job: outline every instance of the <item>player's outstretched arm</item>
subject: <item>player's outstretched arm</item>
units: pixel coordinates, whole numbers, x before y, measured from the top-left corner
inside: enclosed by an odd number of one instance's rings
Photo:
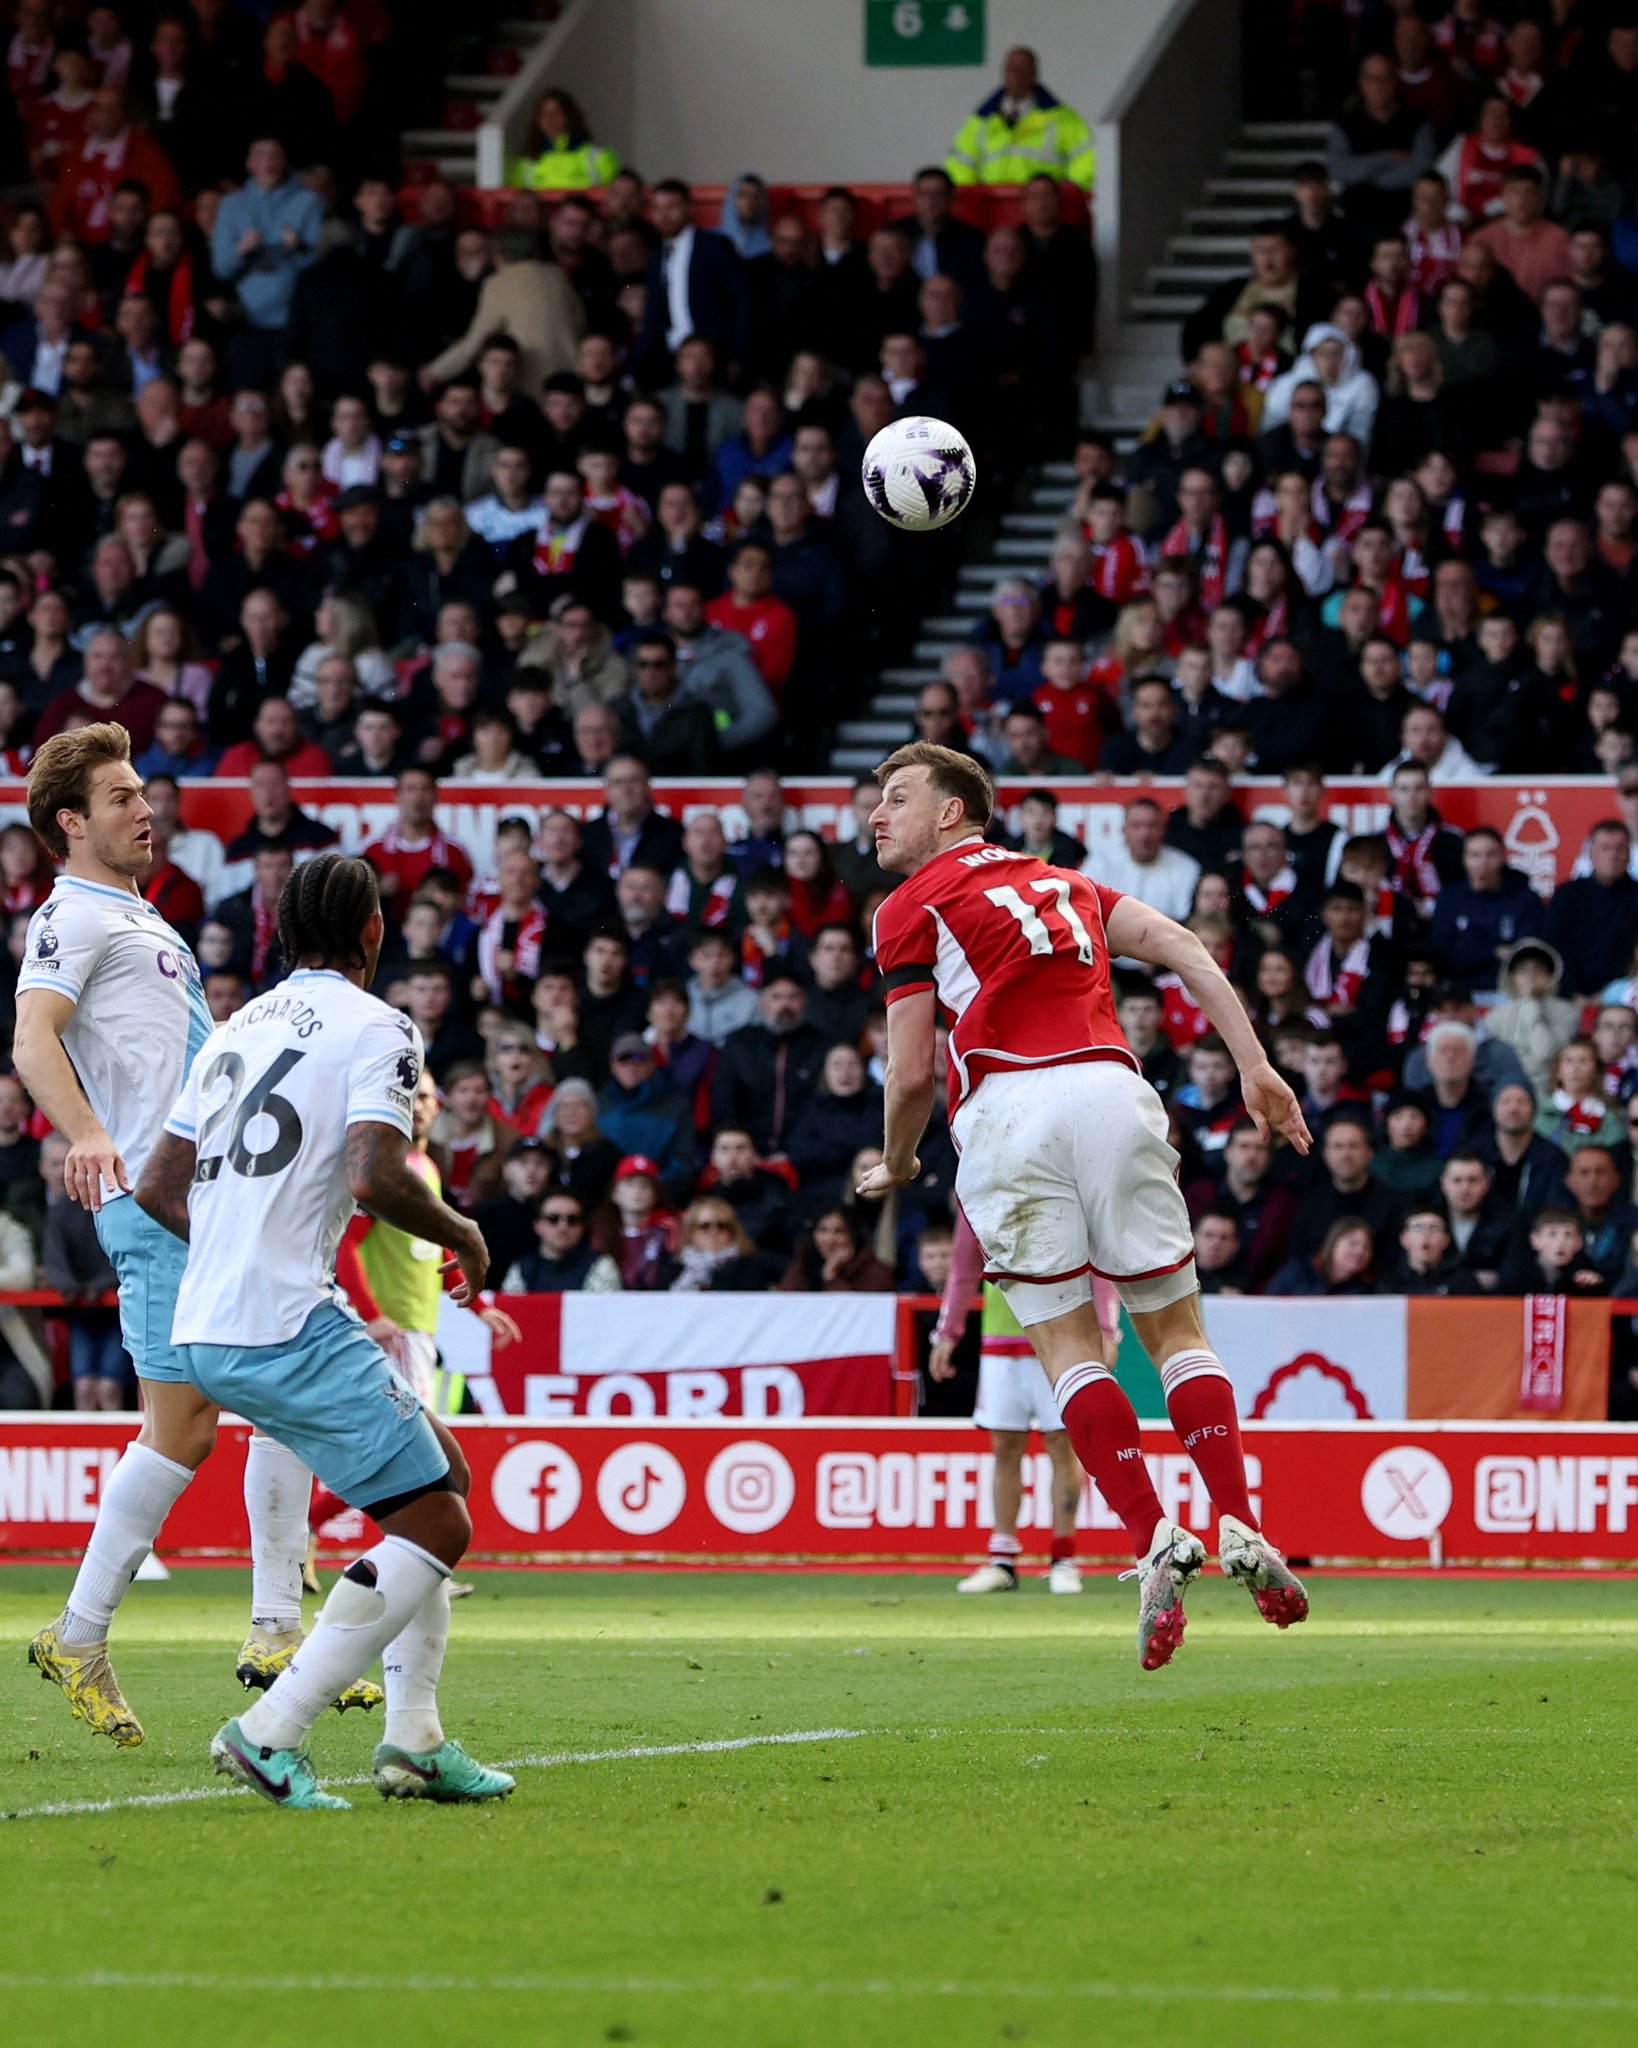
[[[1106,928],[1112,953],[1137,958],[1177,973],[1230,1052],[1239,1071],[1245,1108],[1266,1138],[1272,1128],[1281,1133],[1300,1154],[1309,1152],[1312,1140],[1294,1093],[1271,1064],[1232,986],[1197,936],[1178,923],[1132,897],[1122,897],[1107,914]]]
[[[344,1164],[348,1188],[355,1201],[373,1215],[415,1237],[451,1248],[464,1278],[451,1292],[451,1300],[464,1305],[483,1288],[490,1257],[478,1226],[433,1195],[423,1178],[407,1164],[408,1140],[402,1132],[384,1123],[363,1121],[348,1126]]]
[[[74,1002],[54,990],[28,989],[18,997],[13,1053],[15,1069],[32,1099],[71,1146],[64,1163],[65,1189],[71,1198],[93,1212],[101,1208],[104,1183],[128,1191],[130,1183],[125,1163],[91,1106],[62,1045],[62,1036],[74,1014]]]
[[[935,1101],[935,1000],[930,990],[903,996],[888,1006],[888,1049],[884,1112],[884,1160],[858,1183],[861,1196],[879,1195],[915,1179],[921,1169],[916,1150]]]
[[[194,1141],[165,1130],[150,1155],[134,1191],[135,1200],[157,1223],[185,1242],[189,1239],[188,1195],[196,1172],[196,1149]]]

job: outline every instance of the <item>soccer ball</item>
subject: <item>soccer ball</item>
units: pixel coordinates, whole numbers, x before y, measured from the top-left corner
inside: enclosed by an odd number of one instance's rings
[[[943,421],[914,415],[891,423],[875,435],[864,452],[862,482],[871,505],[890,525],[923,533],[944,527],[968,506],[976,485],[976,467],[972,451],[963,434]]]

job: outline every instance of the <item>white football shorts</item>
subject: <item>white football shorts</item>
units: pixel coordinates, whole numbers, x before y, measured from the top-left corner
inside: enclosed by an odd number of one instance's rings
[[[973,1418],[976,1425],[992,1431],[1027,1433],[1033,1428],[1043,1434],[1066,1428],[1044,1369],[1034,1356],[997,1356],[981,1354],[977,1396]]]
[[[1185,1298],[1196,1287],[1191,1226],[1176,1179],[1178,1156],[1168,1140],[1165,1108],[1148,1082],[1122,1061],[1100,1061],[987,1075],[953,1120],[952,1133],[959,1150],[956,1194],[985,1254],[986,1277],[998,1283],[1020,1325],[1028,1328],[1090,1301],[1092,1274],[1113,1280],[1127,1308],[1148,1313]]]

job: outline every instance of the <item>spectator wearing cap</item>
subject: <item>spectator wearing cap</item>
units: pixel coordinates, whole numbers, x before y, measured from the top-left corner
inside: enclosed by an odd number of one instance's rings
[[[1148,540],[1166,530],[1178,516],[1178,486],[1185,471],[1215,462],[1214,450],[1201,425],[1203,409],[1200,393],[1186,377],[1169,382],[1161,394],[1158,413],[1125,467],[1128,485],[1127,517],[1131,529]]]
[[[618,1218],[618,1242],[616,1252],[624,1291],[659,1291],[668,1289],[678,1269],[672,1256],[677,1240],[677,1217],[665,1204],[661,1174],[657,1162],[641,1153],[622,1159],[614,1174],[610,1197]]]
[[[758,1153],[767,1157],[783,1151],[796,1116],[817,1087],[829,1043],[824,1033],[806,1021],[806,997],[796,970],[776,961],[766,968],[758,994],[758,1020],[731,1034],[724,1044],[710,1087],[713,1123],[749,1130]]]
[[[654,1050],[640,1030],[618,1034],[610,1051],[610,1078],[598,1094],[598,1124],[604,1135],[627,1154],[640,1153],[651,1166],[670,1200],[681,1203],[691,1189],[696,1171],[696,1137],[691,1104],[656,1061]]]
[[[660,240],[649,261],[643,324],[633,351],[634,367],[650,388],[661,388],[677,351],[690,336],[700,335],[710,342],[726,372],[747,361],[751,339],[751,298],[742,262],[726,236],[695,226],[692,192],[680,179],[664,179],[651,190],[651,218]]]
[[[573,370],[586,323],[585,310],[567,277],[556,265],[540,259],[535,235],[521,228],[504,228],[493,238],[494,268],[480,290],[476,310],[466,333],[423,368],[420,381],[427,389],[466,370],[476,361],[487,337],[506,334],[518,345],[518,383],[524,391],[538,391],[548,376]]]
[[[1091,192],[1095,184],[1096,152],[1086,119],[1040,84],[1036,52],[1021,44],[1007,51],[1003,61],[1001,87],[980,105],[954,136],[944,164],[950,179],[961,185],[1021,185],[1034,174],[1045,173]]]
[[[535,1135],[517,1137],[505,1154],[502,1166],[502,1190],[474,1207],[473,1219],[483,1233],[492,1269],[504,1274],[535,1245],[534,1219],[550,1182],[550,1158],[546,1143]]]

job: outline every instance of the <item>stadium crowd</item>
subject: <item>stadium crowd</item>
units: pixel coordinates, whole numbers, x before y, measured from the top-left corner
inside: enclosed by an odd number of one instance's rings
[[[1310,1168],[1266,1150],[1240,1118],[1231,1067],[1180,989],[1125,977],[1121,1022],[1171,1110],[1208,1290],[1625,1290],[1638,1209],[1626,1107],[1638,1068],[1638,606],[1638,235],[1629,235],[1638,31],[1476,33],[1464,3],[1435,27],[1366,9],[1328,159],[1301,168],[1289,212],[1249,236],[1248,268],[1184,324],[1184,362],[1135,448],[1072,426],[1095,275],[1053,175],[1026,181],[1020,225],[979,234],[953,210],[966,159],[1032,120],[1083,146],[1022,57],[897,219],[870,225],[844,187],[825,193],[811,227],[744,175],[708,226],[685,185],[618,167],[565,94],[548,95],[498,225],[482,228],[436,179],[404,200],[367,113],[405,72],[401,12],[312,0],[263,24],[210,0],[153,19],[18,0],[7,62],[15,130],[0,302],[0,756],[17,773],[43,736],[98,716],[126,722],[157,813],[152,899],[195,940],[218,1018],[280,974],[273,910],[290,866],[332,838],[291,796],[291,778],[379,779],[396,821],[372,847],[392,925],[380,989],[417,1019],[444,1099],[432,1149],[454,1198],[483,1216],[499,1275],[517,1288],[937,1288],[947,1267],[952,1151],[936,1118],[919,1183],[870,1208],[849,1192],[880,1131],[883,1015],[871,989],[869,784],[837,843],[790,826],[778,774],[822,764],[828,735],[949,579],[953,557],[878,520],[855,481],[864,442],[898,413],[937,412],[966,430],[995,493],[1040,454],[1073,454],[1075,505],[1037,574],[1001,580],[988,613],[919,697],[913,733],[973,750],[1008,780],[1182,776],[1176,807],[1136,800],[1090,870],[1192,922],[1229,966],[1323,1138]],[[1489,834],[1445,831],[1435,796],[1453,778],[1517,769],[1609,772],[1616,790],[1578,878],[1544,905]],[[15,1081],[0,1078],[0,1197],[57,1283],[95,1294],[63,1246],[51,1154]],[[505,786],[542,778],[600,784],[601,815],[503,824],[490,873],[438,822],[439,783]],[[651,776],[742,776],[746,836],[655,807]],[[180,820],[180,781],[247,777],[252,820],[230,844]],[[51,876],[30,833],[0,833],[11,961]],[[1348,840],[1324,813],[1326,775],[1384,778],[1385,832]],[[1010,816],[1018,843],[1081,864],[1044,788]],[[1283,775],[1289,822],[1254,817],[1239,777]]]

